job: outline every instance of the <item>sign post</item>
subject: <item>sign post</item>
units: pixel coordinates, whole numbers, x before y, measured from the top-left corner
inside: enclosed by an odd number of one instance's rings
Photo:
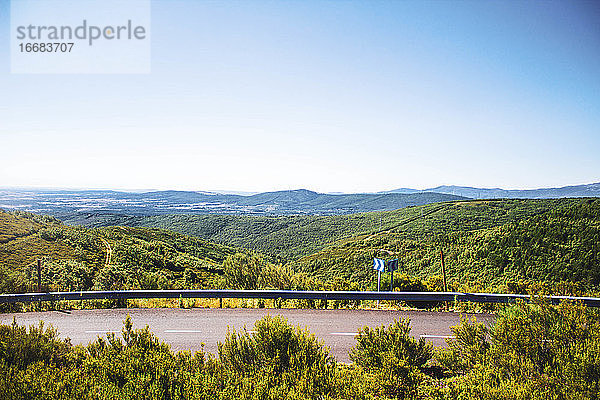
[[[380,291],[381,277],[381,272],[385,272],[385,266],[386,262],[382,259],[374,258],[373,265],[373,269],[377,270],[378,272],[378,280],[377,291]]]
[[[373,268],[378,271],[377,291],[380,292],[381,276],[381,272],[385,271],[385,260],[376,258],[374,258],[373,264]],[[377,303],[379,307],[379,299]]]

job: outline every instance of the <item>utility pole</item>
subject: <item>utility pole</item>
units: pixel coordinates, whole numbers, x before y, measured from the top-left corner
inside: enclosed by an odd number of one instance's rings
[[[440,249],[441,259],[442,268],[443,278],[443,283],[444,291],[447,292],[447,287],[446,272],[444,258],[444,254],[442,249]]]
[[[41,259],[37,259],[37,267],[38,285],[38,293],[41,293]]]

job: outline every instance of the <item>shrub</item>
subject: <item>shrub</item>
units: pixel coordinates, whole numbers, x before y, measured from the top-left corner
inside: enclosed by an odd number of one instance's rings
[[[255,323],[254,331],[250,333],[244,329],[241,333],[229,332],[224,342],[218,344],[220,361],[239,372],[255,371],[257,369],[262,369],[279,374],[292,371],[300,372],[334,364],[334,360],[327,349],[318,341],[314,335],[305,330],[291,326],[285,318],[279,316],[273,317],[268,315]]]
[[[436,357],[442,366],[453,373],[458,374],[465,374],[477,364],[482,362],[489,346],[487,340],[488,328],[482,323],[477,322],[475,317],[469,319],[461,316],[461,324],[452,327],[455,337],[447,340],[448,345],[448,349],[443,349],[438,351]]]
[[[376,382],[381,395],[397,398],[412,398],[417,396],[419,384],[426,378],[422,372],[423,366],[433,357],[433,349],[431,345],[426,343],[423,338],[416,340],[410,336],[410,322],[408,318],[393,322],[389,327],[382,326],[372,329],[366,326],[358,331],[357,344],[350,353],[350,359],[363,368],[370,374],[370,378]]]
[[[277,393],[286,393],[294,399],[297,394],[301,398],[317,398],[322,395],[335,393],[338,386],[342,386],[338,380],[338,372],[333,358],[325,347],[309,331],[291,326],[284,318],[267,316],[255,323],[254,331],[229,332],[224,342],[218,344],[219,358],[223,367],[229,374],[230,381],[234,381],[237,388],[247,387],[249,380],[262,383],[251,398],[262,398],[257,394],[263,389],[267,398],[282,398]],[[247,397],[247,393],[237,394]]]
[[[18,326],[15,319],[11,325],[0,325],[0,359],[6,366],[18,369],[24,369],[37,362],[43,362],[50,365],[63,366],[69,364],[69,356],[72,346],[69,340],[59,340],[57,330],[51,327],[45,328],[42,321],[37,327],[33,325],[28,328],[23,326]]]
[[[451,342],[449,350],[441,354],[439,358],[457,377],[451,380],[446,395],[450,398],[480,399],[597,399],[600,395],[600,316],[596,310],[590,310],[578,303],[564,302],[555,307],[544,300],[534,299],[532,304],[520,303],[500,313],[495,324],[488,330],[479,323],[463,320],[460,326],[453,328],[457,338]]]

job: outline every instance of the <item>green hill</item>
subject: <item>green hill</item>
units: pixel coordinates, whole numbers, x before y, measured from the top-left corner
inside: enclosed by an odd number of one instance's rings
[[[436,203],[417,207],[409,207],[393,211],[361,213],[341,216],[264,216],[242,215],[190,215],[184,214],[137,217],[107,214],[88,214],[85,218],[75,221],[86,226],[105,226],[118,225],[151,227],[169,230],[215,242],[257,251],[276,257],[283,261],[292,261],[319,251],[337,241],[359,235],[391,230],[426,235],[436,232],[448,232],[458,230],[471,230],[489,228],[536,215],[577,203],[577,199],[552,199],[548,200],[503,200]]]
[[[314,254],[301,258],[293,263],[295,269],[326,280],[338,277],[352,281],[363,282],[365,286],[373,286],[375,275],[371,268],[372,257],[399,258],[402,272],[424,280],[438,278],[441,272],[440,250],[444,251],[448,276],[454,288],[464,288],[468,290],[488,290],[497,286],[512,291],[520,289],[514,286],[516,282],[528,280],[553,283],[568,282],[580,284],[584,291],[597,288],[600,284],[600,199],[565,199],[561,200],[526,200],[476,201],[447,204],[439,211],[380,233],[361,235],[334,243]]]
[[[233,215],[170,215],[143,217],[133,217],[109,215],[98,215],[88,218],[86,224],[98,226],[119,225],[151,227],[165,229],[216,242],[257,251],[285,260],[292,259],[315,252],[333,241],[365,232],[373,231],[394,226],[406,218],[412,218],[421,212],[414,207],[402,211],[361,213],[342,216],[271,216]],[[431,206],[423,206],[424,210],[438,209],[439,204]]]
[[[44,288],[54,290],[75,290],[141,288],[151,289],[164,288],[194,287],[201,288],[214,287],[216,277],[222,273],[222,263],[229,256],[240,252],[234,248],[159,229],[122,227],[112,227],[93,229],[66,226],[56,219],[19,212],[9,213],[0,211],[0,292],[14,292],[32,290],[36,287],[35,261],[40,258],[44,260],[43,277]]]
[[[54,224],[58,224],[61,222],[51,217],[41,216],[15,211],[17,212],[9,213],[0,212],[0,243],[6,243],[17,238],[30,235],[41,229],[42,227]]]
[[[376,275],[371,266],[373,257],[399,258],[401,267],[396,280],[398,288],[414,290],[442,290],[440,252],[444,251],[450,289],[474,291],[481,290],[524,291],[531,282],[543,282],[555,291],[569,293],[591,293],[600,288],[600,199],[560,199],[528,200],[514,199],[438,203],[386,212],[363,213],[344,216],[278,216],[172,215],[149,217],[93,216],[93,223],[124,223],[152,227],[120,226],[91,228],[67,226],[52,218],[22,213],[0,213],[0,264],[4,291],[31,290],[35,281],[33,264],[37,258],[45,257],[44,281],[48,288],[63,289],[178,288],[209,288],[225,284],[229,287],[265,287],[327,289],[374,288]],[[252,250],[267,254],[284,266],[276,266],[258,257],[248,257]],[[383,274],[383,284],[387,287],[390,274]]]

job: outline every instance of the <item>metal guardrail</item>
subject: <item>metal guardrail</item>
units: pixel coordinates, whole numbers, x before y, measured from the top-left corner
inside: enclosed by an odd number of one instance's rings
[[[125,290],[123,291],[95,291],[10,294],[0,294],[0,303],[71,300],[120,299],[163,298],[235,298],[292,299],[335,300],[383,300],[421,302],[434,302],[453,301],[484,303],[512,303],[519,299],[528,301],[530,296],[517,294],[464,293],[458,292],[387,292],[365,291],[306,291],[284,290]],[[564,300],[581,301],[588,306],[595,307],[600,307],[600,298],[590,297],[551,296],[547,297],[552,304],[557,304]]]

